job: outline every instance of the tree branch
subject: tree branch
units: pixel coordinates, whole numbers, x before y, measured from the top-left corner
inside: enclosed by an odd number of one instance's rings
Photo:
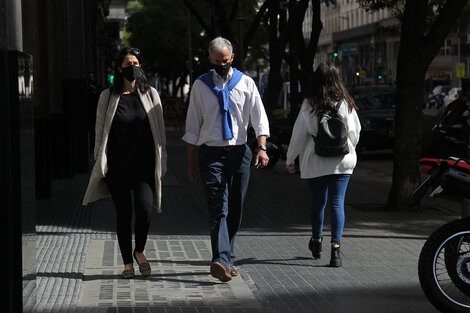
[[[215,3],[215,8],[214,10],[218,28],[217,31],[218,31],[218,36],[219,34],[228,39],[232,41],[236,39],[233,32],[229,21],[227,15],[227,11],[226,11],[224,6],[221,4],[220,0],[216,0]]]
[[[451,1],[446,1],[446,2],[429,31],[424,40],[426,47],[424,50],[426,60],[430,63],[436,54],[442,46],[442,44],[449,33],[455,25],[455,21],[460,17],[464,9],[468,2],[467,0],[453,0]]]
[[[230,13],[229,17],[229,21],[232,22],[233,22],[236,17],[238,13],[239,7],[239,0],[235,0]]]
[[[213,30],[207,25],[202,17],[193,5],[192,6],[191,0],[182,0],[183,2],[190,11],[191,12],[193,16],[195,16],[197,20],[200,25],[207,33],[209,37],[214,37]]]
[[[312,64],[313,66],[313,61],[315,54],[316,49],[318,45],[320,34],[323,28],[323,25],[321,19],[321,7],[320,0],[312,0],[312,8],[313,12],[312,27],[309,44],[308,43],[307,54],[308,55],[312,56]]]
[[[244,60],[245,59],[252,40],[257,29],[261,21],[265,15],[268,7],[269,3],[273,1],[274,0],[265,0],[264,2],[256,14],[246,33],[244,37],[244,55],[242,56],[242,60]]]

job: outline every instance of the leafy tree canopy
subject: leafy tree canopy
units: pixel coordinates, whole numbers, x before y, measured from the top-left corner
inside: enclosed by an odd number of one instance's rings
[[[130,33],[129,41],[130,45],[137,47],[141,49],[147,71],[155,73],[158,72],[164,75],[171,75],[171,73],[182,73],[187,69],[188,46],[188,19],[186,7],[180,1],[168,0],[141,0],[142,7],[131,14],[127,21],[127,29]],[[198,38],[201,30],[196,23],[192,23],[191,28],[192,38]],[[197,50],[198,42],[193,42],[192,48]]]
[[[158,72],[162,76],[173,77],[182,75],[187,72],[189,52],[188,23],[190,18],[192,65],[195,77],[209,68],[207,45],[211,39],[220,35],[232,40],[237,58],[241,57],[238,53],[238,40],[241,34],[248,31],[260,4],[256,1],[246,0],[201,0],[197,1],[167,0],[135,0],[129,2],[128,7],[129,16],[126,27],[129,34],[128,43],[142,50],[146,71],[154,73]],[[260,26],[254,34],[251,47],[248,52],[245,64],[251,69],[256,69],[259,59],[267,59],[266,50],[263,46],[267,41],[263,30]]]

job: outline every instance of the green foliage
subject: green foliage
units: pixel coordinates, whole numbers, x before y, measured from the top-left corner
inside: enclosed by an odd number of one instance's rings
[[[127,30],[130,34],[129,39],[129,44],[141,49],[144,62],[144,66],[147,71],[153,73],[158,72],[166,76],[172,73],[178,75],[184,72],[187,67],[186,63],[188,55],[188,18],[187,11],[183,4],[179,1],[167,0],[146,0],[142,2],[142,8],[134,12],[127,20]],[[191,26],[193,37],[202,30],[193,22]]]
[[[143,5],[141,1],[137,0],[128,0],[126,10],[130,13],[137,11],[143,8]]]
[[[188,39],[188,26],[189,10],[182,0],[135,0],[128,3],[128,10],[129,16],[126,26],[126,31],[128,35],[128,44],[141,49],[146,71],[152,73],[158,72],[161,76],[172,77],[177,77],[185,73],[188,67],[187,63],[189,54]],[[191,49],[193,74],[197,76],[209,68],[207,49],[208,43],[214,36],[221,35],[231,39],[235,47],[236,57],[241,57],[237,52],[237,41],[239,34],[247,31],[259,6],[258,1],[240,0],[237,8],[234,0],[199,0],[189,2],[197,13],[191,12]],[[266,49],[262,46],[267,42],[263,27],[259,27],[252,40],[253,46],[249,51],[245,64],[252,69],[256,69],[260,59],[267,59]],[[201,19],[207,28],[203,29],[201,25]]]

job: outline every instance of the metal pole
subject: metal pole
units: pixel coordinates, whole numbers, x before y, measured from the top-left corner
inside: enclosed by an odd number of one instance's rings
[[[23,51],[23,40],[22,21],[21,0],[7,0],[6,3],[7,28],[8,44],[8,50],[17,51]]]
[[[192,60],[192,48],[191,29],[191,13],[189,9],[187,9],[187,29],[188,35],[187,33],[188,51],[188,65],[187,63],[188,68],[189,78],[189,85],[192,86]]]
[[[460,38],[460,26],[458,23],[457,28],[457,55],[458,53],[457,60],[457,64],[461,65],[460,64],[461,60],[461,53],[460,49],[461,45]],[[462,80],[458,79],[459,87],[461,87],[461,81]]]

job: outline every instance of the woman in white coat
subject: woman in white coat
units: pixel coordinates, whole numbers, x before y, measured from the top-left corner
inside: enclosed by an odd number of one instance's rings
[[[311,201],[311,216],[312,236],[309,243],[313,258],[321,258],[323,231],[324,213],[327,203],[331,210],[331,251],[330,266],[339,268],[342,264],[340,248],[345,219],[344,206],[345,195],[349,180],[357,161],[355,149],[358,142],[361,128],[359,119],[356,112],[357,107],[345,87],[338,71],[334,66],[328,63],[321,63],[316,69],[314,82],[310,97],[305,98],[295,123],[287,154],[286,167],[291,174],[295,172],[295,160],[299,155],[301,179],[307,179]],[[323,111],[334,109],[341,115],[344,122],[347,136],[348,154],[340,156],[319,156],[315,151],[315,144],[312,136],[316,136],[319,124],[318,117]]]
[[[94,151],[95,162],[83,201],[83,205],[111,195],[116,211],[116,231],[124,267],[121,277],[129,279],[134,277],[133,257],[137,263],[142,276],[146,277],[151,274],[151,268],[144,254],[153,207],[160,211],[161,201],[161,180],[166,171],[166,141],[162,107],[158,92],[147,84],[147,80],[141,67],[141,57],[140,50],[133,48],[123,48],[116,59],[114,86],[101,92],[97,107],[95,144]],[[135,249],[132,251],[132,224],[133,206],[135,213]]]

